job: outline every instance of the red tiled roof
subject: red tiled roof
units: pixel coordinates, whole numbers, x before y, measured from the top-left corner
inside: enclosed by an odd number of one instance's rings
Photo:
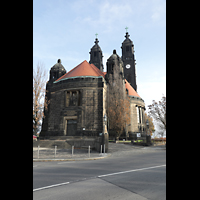
[[[105,77],[104,73],[99,70],[95,65],[91,64],[89,64],[85,59],[83,62],[78,65],[70,71],[62,76],[58,79],[55,81],[58,81],[62,79],[73,77],[82,76],[101,76]]]
[[[138,94],[126,79],[125,80],[125,85],[126,89],[128,89],[130,97],[131,96],[136,96],[141,98]],[[104,77],[107,73],[108,72],[102,72],[104,75]]]
[[[129,95],[132,96],[136,96],[141,98],[138,94],[130,84],[125,78],[125,86],[127,90],[128,88]]]
[[[105,76],[107,72],[102,72],[93,64],[89,64],[85,59],[84,61],[71,70],[67,73],[62,76],[58,79],[55,81],[58,81],[67,78],[81,76],[94,76],[98,77],[101,76],[105,78]],[[136,96],[141,98],[138,94],[133,88],[127,80],[125,78],[125,85],[126,89],[128,89],[130,97],[131,96]]]

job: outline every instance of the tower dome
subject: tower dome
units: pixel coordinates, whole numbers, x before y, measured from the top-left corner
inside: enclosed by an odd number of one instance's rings
[[[66,71],[64,67],[61,63],[61,59],[58,59],[57,63],[51,68],[50,73],[50,80],[56,80],[57,79],[66,73]]]
[[[114,67],[115,66],[117,67],[118,65],[120,72],[124,73],[123,72],[123,62],[118,54],[117,54],[115,49],[114,48],[113,53],[107,60],[107,64],[106,62],[107,68],[107,73],[113,73]]]
[[[107,67],[109,63],[110,64],[115,64],[117,62],[119,62],[117,63],[123,65],[123,62],[118,54],[117,54],[115,49],[114,48],[113,53],[107,60]]]

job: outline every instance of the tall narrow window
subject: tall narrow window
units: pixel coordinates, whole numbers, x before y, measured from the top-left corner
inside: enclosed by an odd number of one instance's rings
[[[77,91],[77,103],[79,107],[80,105],[80,101],[81,101],[80,97],[80,93],[81,92]]]
[[[143,115],[142,108],[140,106],[140,110],[141,120],[141,125],[143,122]]]
[[[141,112],[140,107],[138,107],[139,117],[139,123],[141,123]]]
[[[139,109],[140,108],[136,107],[137,115],[137,123],[139,123]]]
[[[77,104],[77,99],[78,101],[77,97],[77,93],[78,92],[74,91],[72,93],[72,100],[71,104],[72,106],[76,106]]]
[[[129,46],[126,46],[126,52],[130,51],[129,50]]]
[[[70,92],[66,92],[66,106],[67,108],[70,104]]]

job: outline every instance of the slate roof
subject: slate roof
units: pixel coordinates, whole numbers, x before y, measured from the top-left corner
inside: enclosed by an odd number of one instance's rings
[[[51,66],[51,71],[65,71],[66,74],[66,71],[64,67],[61,63],[61,59],[58,59],[57,63],[52,67]]]

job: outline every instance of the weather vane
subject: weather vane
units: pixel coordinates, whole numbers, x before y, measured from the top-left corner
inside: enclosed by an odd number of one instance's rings
[[[126,29],[126,33],[128,29],[127,25],[125,29]]]
[[[97,33],[95,34],[96,36],[97,39],[97,35],[98,35]]]

